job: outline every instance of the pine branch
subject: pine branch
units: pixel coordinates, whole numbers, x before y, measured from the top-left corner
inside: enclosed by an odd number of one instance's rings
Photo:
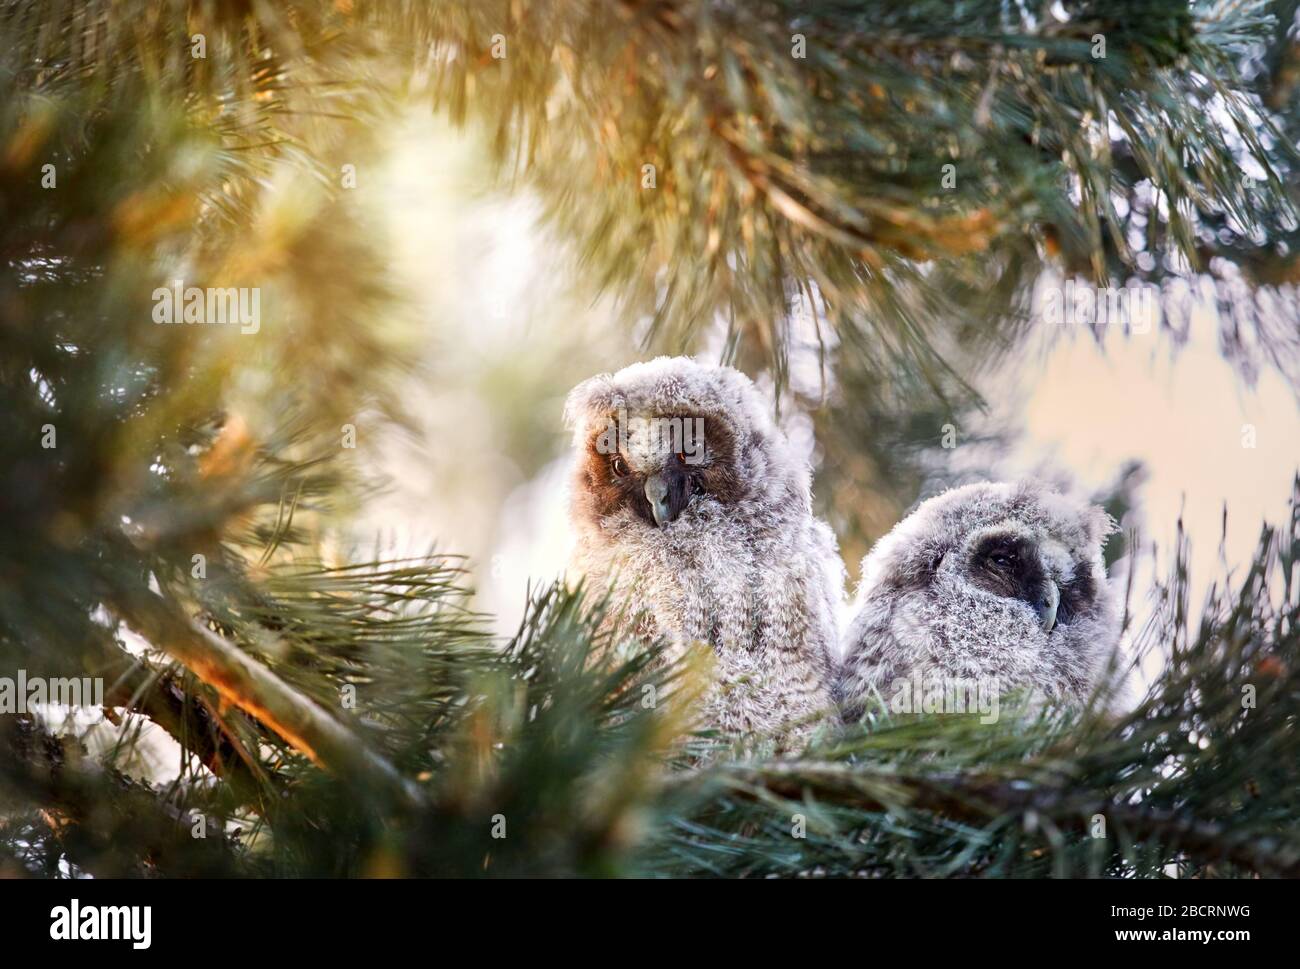
[[[792,811],[807,800],[868,813],[893,813],[906,822],[910,811],[928,812],[982,829],[1013,816],[1023,824],[1038,823],[1039,816],[1049,818],[1060,830],[1087,837],[1098,815],[1135,841],[1159,843],[1172,858],[1182,852],[1202,862],[1229,861],[1253,872],[1280,877],[1300,877],[1300,844],[1284,842],[1272,837],[1234,831],[1231,826],[1155,807],[1115,802],[1090,792],[1031,784],[975,773],[937,773],[932,775],[878,774],[867,768],[815,761],[717,768],[715,776],[704,775],[677,780],[682,787],[721,785],[728,794],[743,800],[760,801],[768,794],[792,802]]]
[[[55,737],[29,716],[0,717],[0,787],[23,803],[37,805],[69,859],[95,874],[112,877],[155,873],[174,876],[234,876],[240,869],[238,856],[218,822],[211,822],[212,836],[195,838],[191,830],[196,818],[159,797],[150,787],[98,766],[74,742]]]
[[[248,804],[257,813],[263,816],[277,804],[282,782],[276,775],[267,773],[237,734],[231,722],[236,713],[216,711],[199,692],[187,689],[182,679],[169,672],[154,669],[142,660],[131,658],[129,668],[114,680],[104,696],[104,708],[120,708],[144,716],[171,736],[184,751],[195,756],[201,764],[228,784],[235,804]],[[246,722],[243,727],[250,733],[262,726]]]
[[[177,617],[162,599],[147,601],[138,595],[120,593],[113,606],[124,623],[148,641],[170,654],[226,701],[270,728],[288,744],[321,767],[370,784],[393,798],[394,803],[409,807],[421,804],[421,794],[415,785],[401,776],[392,765],[360,742],[358,736],[308,698],[293,690],[280,678],[232,644],[192,620]]]

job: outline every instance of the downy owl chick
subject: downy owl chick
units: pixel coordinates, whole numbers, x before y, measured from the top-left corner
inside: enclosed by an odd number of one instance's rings
[[[994,684],[1000,692],[1027,687],[1034,696],[1065,703],[1084,701],[1096,687],[1119,641],[1119,605],[1106,577],[1101,545],[1116,526],[1103,510],[1054,492],[1039,482],[973,484],[951,490],[925,501],[877,543],[866,557],[844,640],[844,656],[836,691],[846,719],[857,719],[870,695],[877,695],[888,704],[906,684],[961,681]]]
[[[731,367],[702,365],[687,358],[660,358],[586,380],[571,392],[565,409],[577,452],[571,499],[571,522],[578,538],[569,568],[599,591],[611,586],[626,629],[645,640],[663,636],[672,659],[695,643],[707,644],[716,656],[716,678],[703,700],[707,724],[731,733],[763,733],[795,743],[832,705],[837,610],[843,594],[843,569],[832,532],[811,513],[810,471],[769,416],[769,406],[749,379]]]

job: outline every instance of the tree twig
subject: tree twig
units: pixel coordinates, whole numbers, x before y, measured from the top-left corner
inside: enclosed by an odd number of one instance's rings
[[[423,800],[417,786],[403,777],[388,761],[368,748],[359,736],[236,646],[190,619],[175,615],[160,598],[150,603],[122,596],[114,603],[120,619],[145,639],[171,655],[228,702],[261,722],[314,763],[341,775],[355,777],[389,792],[397,803],[407,807],[418,806]]]

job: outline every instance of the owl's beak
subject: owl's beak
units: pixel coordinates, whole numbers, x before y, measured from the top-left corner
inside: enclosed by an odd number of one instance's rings
[[[662,528],[678,516],[670,497],[672,491],[668,487],[668,482],[663,475],[650,475],[646,480],[646,501],[650,501],[650,514],[654,516],[654,523]]]
[[[1034,608],[1044,631],[1050,633],[1055,626],[1060,599],[1059,589],[1055,582],[1049,579],[1045,583]]]
[[[672,510],[669,498],[670,489],[662,474],[652,474],[646,479],[644,490],[646,497],[649,502],[656,525],[661,527],[670,522],[676,517]]]

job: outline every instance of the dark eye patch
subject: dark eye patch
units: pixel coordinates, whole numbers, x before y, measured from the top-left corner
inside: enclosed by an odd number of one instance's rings
[[[707,495],[724,504],[735,504],[743,498],[746,490],[742,479],[737,471],[736,437],[724,421],[714,417],[703,417],[703,440],[695,440],[695,446],[704,448],[705,459],[701,462],[691,463],[685,460],[687,454],[678,459],[683,471],[688,474],[690,493],[696,495]],[[683,416],[684,421],[693,417]]]
[[[1019,554],[1014,547],[999,546],[989,552],[986,560],[987,564],[999,569],[1014,570],[1019,564]]]
[[[972,564],[978,567],[996,571],[1017,570],[1027,561],[1033,558],[1032,549],[1028,541],[1011,536],[990,536],[983,540],[972,553]]]
[[[970,558],[970,574],[973,582],[986,590],[1003,597],[1025,599],[1033,599],[1045,583],[1047,576],[1029,541],[1012,536],[989,536],[976,547]]]

